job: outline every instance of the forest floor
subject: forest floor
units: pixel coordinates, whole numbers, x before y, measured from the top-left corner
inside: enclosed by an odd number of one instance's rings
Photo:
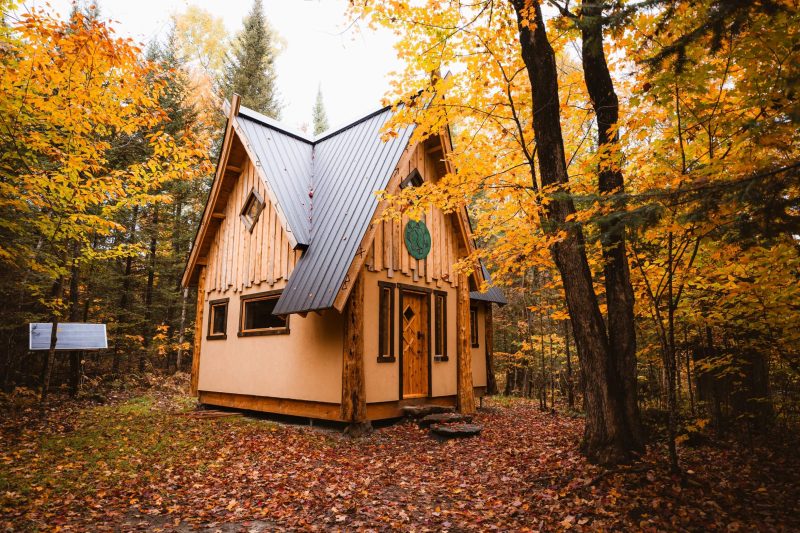
[[[400,529],[405,530],[680,530],[775,531],[800,529],[800,457],[784,443],[773,443],[772,449],[723,442],[680,448],[683,476],[669,475],[661,445],[652,446],[642,460],[628,467],[606,470],[587,464],[576,448],[582,429],[582,419],[539,411],[531,401],[501,398],[487,402],[476,418],[485,428],[480,436],[464,440],[438,441],[409,421],[388,425],[363,438],[350,440],[335,430],[248,417],[194,418],[185,414],[194,408],[194,400],[182,393],[182,383],[162,383],[149,389],[109,394],[101,406],[89,400],[71,401],[55,398],[42,410],[31,397],[4,398],[0,406],[0,530],[109,530],[216,531]]]

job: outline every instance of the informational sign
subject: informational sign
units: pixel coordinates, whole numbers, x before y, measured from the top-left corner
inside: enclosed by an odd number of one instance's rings
[[[85,323],[59,323],[57,327],[57,335],[56,350],[95,350],[108,348],[105,324]],[[29,350],[49,350],[51,339],[52,323],[29,323]]]

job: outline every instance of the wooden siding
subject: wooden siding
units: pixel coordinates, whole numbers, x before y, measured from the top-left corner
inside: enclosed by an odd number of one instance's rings
[[[389,278],[409,278],[415,282],[434,283],[437,288],[448,284],[454,288],[458,285],[458,277],[452,266],[466,254],[460,238],[457,219],[454,214],[445,214],[437,208],[431,207],[424,213],[423,218],[431,235],[431,251],[424,260],[416,260],[410,255],[405,245],[403,232],[409,218],[405,215],[402,220],[373,221],[376,231],[371,243],[367,246],[365,263],[367,270],[374,272],[386,270]],[[411,156],[402,158],[398,167],[401,180],[407,176],[412,170],[417,169],[426,181],[436,180],[442,175],[443,167],[437,156],[426,151],[425,145],[417,145],[411,152]]]
[[[273,287],[277,284],[283,285],[294,268],[302,252],[298,250],[293,250],[263,183],[248,158],[242,168],[242,172],[235,182],[223,211],[212,216],[224,217],[213,239],[208,255],[208,268],[205,285],[205,293],[215,292],[224,293],[230,290],[237,292],[253,286]],[[252,230],[248,230],[239,215],[251,190],[256,190],[265,200],[265,206]]]

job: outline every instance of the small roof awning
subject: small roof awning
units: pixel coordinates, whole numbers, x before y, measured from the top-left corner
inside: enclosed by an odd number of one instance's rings
[[[470,291],[470,300],[481,301],[493,303],[503,306],[507,304],[508,302],[502,291],[498,288],[491,285],[491,277],[488,271],[481,261],[481,267],[484,278],[490,285],[486,292],[474,291]]]

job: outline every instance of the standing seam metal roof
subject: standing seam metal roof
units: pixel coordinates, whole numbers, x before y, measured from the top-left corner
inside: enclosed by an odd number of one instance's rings
[[[309,138],[247,108],[241,107],[237,119],[246,142],[255,155],[254,164],[261,166],[299,246],[306,248],[289,279],[273,313],[283,315],[331,308],[376,209],[378,202],[375,192],[386,188],[413,131],[410,126],[385,142],[381,138],[382,128],[392,115],[391,108],[384,108],[340,129],[324,134],[318,139]],[[503,304],[507,303],[502,291],[491,286],[486,293],[470,292],[471,299]],[[481,264],[485,280],[490,281],[488,270]]]
[[[378,202],[375,192],[386,188],[413,130],[408,127],[384,143],[381,130],[392,114],[390,107],[382,109],[319,139],[309,139],[280,125],[271,119],[242,107],[237,118],[242,133],[257,159],[254,163],[263,167],[269,185],[273,190],[298,243],[306,248],[289,279],[273,313],[282,315],[331,308],[376,209]]]

